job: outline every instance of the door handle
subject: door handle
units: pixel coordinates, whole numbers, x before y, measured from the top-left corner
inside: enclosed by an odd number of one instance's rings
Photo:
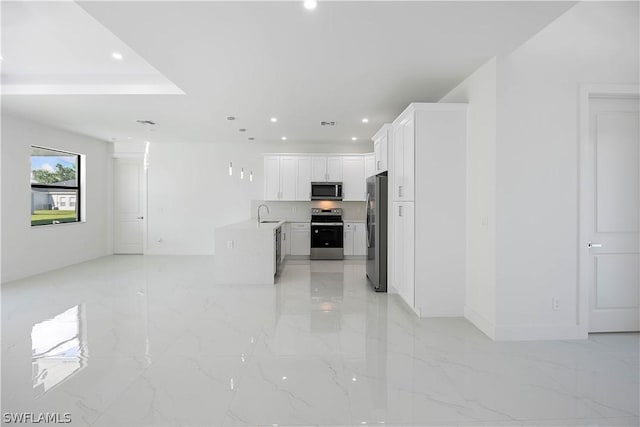
[[[144,216],[138,216],[137,219],[144,219]]]
[[[603,247],[603,245],[598,243],[592,243],[590,240],[587,245],[588,248],[599,248]]]

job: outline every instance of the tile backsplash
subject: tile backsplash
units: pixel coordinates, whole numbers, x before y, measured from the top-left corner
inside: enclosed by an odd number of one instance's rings
[[[343,202],[345,201],[273,201],[251,200],[251,218],[257,218],[257,209],[260,204],[266,204],[269,208],[269,215],[263,207],[261,213],[261,218],[266,219],[279,219],[291,221],[310,221],[311,208],[328,208],[339,207],[343,209],[343,220],[347,221],[351,220],[356,221],[366,219],[366,209],[364,201],[357,202],[353,201]]]

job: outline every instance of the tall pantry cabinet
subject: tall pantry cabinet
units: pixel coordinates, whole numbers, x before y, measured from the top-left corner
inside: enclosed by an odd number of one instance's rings
[[[465,266],[466,152],[466,104],[415,103],[409,105],[405,110],[392,124],[389,155],[389,172],[390,216],[389,275],[390,285],[420,317],[443,316],[462,316],[464,306]]]

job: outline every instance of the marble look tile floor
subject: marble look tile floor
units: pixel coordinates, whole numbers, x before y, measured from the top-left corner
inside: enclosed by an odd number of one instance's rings
[[[396,296],[372,292],[365,279],[363,261],[288,261],[276,286],[214,286],[211,256],[111,256],[3,285],[2,290],[2,413],[71,413],[72,426],[372,426],[637,426],[639,422],[639,334],[597,334],[584,341],[531,342],[493,342],[464,319],[417,319]]]

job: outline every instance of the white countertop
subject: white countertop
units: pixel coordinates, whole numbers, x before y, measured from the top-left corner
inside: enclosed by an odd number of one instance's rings
[[[259,232],[272,232],[277,228],[283,225],[286,221],[278,220],[267,220],[270,221],[278,221],[276,222],[266,222],[258,223],[256,219],[251,219],[240,222],[219,227],[220,229],[237,230],[246,231],[251,230],[255,230]]]

